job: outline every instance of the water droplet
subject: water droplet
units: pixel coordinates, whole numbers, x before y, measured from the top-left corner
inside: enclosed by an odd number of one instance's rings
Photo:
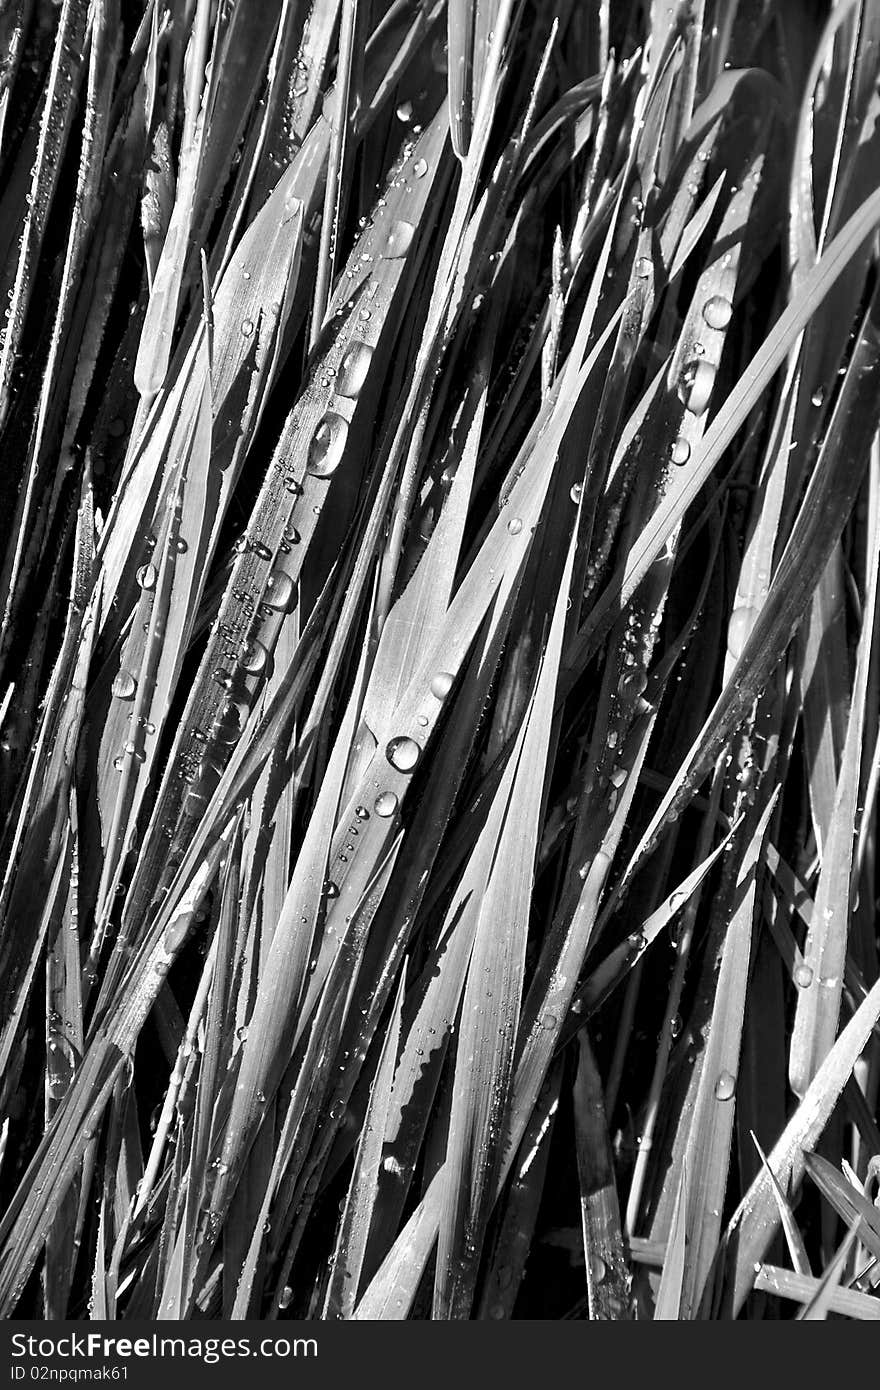
[[[453,674],[445,672],[438,672],[431,678],[430,687],[431,693],[437,700],[442,701],[447,697],[452,687],[454,679]]]
[[[268,580],[263,602],[271,609],[282,611],[289,611],[294,605],[296,590],[294,582],[290,576],[283,571],[277,570],[271,573]]]
[[[157,581],[157,572],[156,568],[151,562],[137,569],[137,581],[141,588],[148,591],[154,589]]]
[[[507,530],[509,534],[514,535],[520,534],[523,528],[522,520],[518,517],[511,517],[507,524]]]
[[[423,158],[418,158],[413,165],[413,173],[418,178],[424,177],[428,171],[428,162]]]
[[[813,970],[807,964],[801,964],[796,967],[793,977],[794,982],[798,988],[803,989],[809,988],[813,980]]]
[[[130,700],[134,698],[137,688],[137,681],[131,673],[123,669],[118,672],[112,684],[112,693],[115,697],[126,700]]]
[[[611,773],[610,780],[612,785],[618,789],[624,785],[627,779],[627,773],[625,769],[621,768],[617,768]]]
[[[291,1304],[293,1299],[293,1290],[291,1286],[285,1285],[281,1291],[278,1298],[278,1308],[285,1311]]]
[[[715,368],[706,359],[695,359],[685,365],[678,386],[678,396],[688,411],[698,416],[703,414],[708,407],[715,379]]]
[[[384,791],[377,796],[374,804],[374,808],[377,815],[383,818],[389,818],[395,814],[399,805],[397,796],[392,791]]]
[[[355,811],[356,818],[363,821],[369,819],[369,812],[364,806],[358,806]]]
[[[590,1272],[594,1283],[598,1284],[602,1282],[606,1276],[607,1270],[605,1262],[599,1255],[595,1254],[591,1257],[590,1264]]]
[[[268,561],[272,559],[273,552],[265,543],[259,540],[253,539],[249,540],[249,550],[262,559]]]
[[[708,299],[703,308],[703,318],[709,327],[716,330],[724,330],[728,325],[732,317],[733,309],[729,300],[719,294]]]
[[[243,669],[252,674],[259,674],[266,668],[268,657],[267,649],[261,642],[254,640],[246,648],[242,661]]]
[[[636,259],[634,267],[635,274],[638,278],[643,279],[647,278],[651,275],[653,267],[652,262],[648,257],[643,256]]]
[[[317,426],[310,443],[307,464],[308,472],[314,476],[325,477],[332,475],[339,464],[344,450],[348,432],[348,423],[342,416],[332,412],[327,412]]]
[[[252,320],[245,318],[241,324],[241,332],[244,337],[249,337],[253,333],[254,325]]]
[[[825,392],[824,388],[820,387],[813,394],[811,398],[811,403],[815,408],[819,408],[823,405],[825,398]]]
[[[734,1076],[729,1072],[725,1070],[720,1073],[716,1081],[714,1089],[715,1098],[721,1101],[728,1101],[732,1099],[735,1093],[736,1081]]]
[[[732,660],[738,660],[745,646],[757,615],[755,609],[749,605],[742,605],[733,610],[728,627],[727,648]]]
[[[583,490],[583,485],[580,483],[575,483],[570,490],[570,497],[573,503],[579,505],[581,501]]]
[[[690,458],[691,454],[691,446],[685,438],[679,437],[673,444],[670,451],[670,457],[673,464],[677,466],[682,466],[686,464]]]
[[[680,1014],[674,1014],[670,1020],[669,1027],[670,1035],[673,1040],[678,1038],[682,1029],[682,1020]]]
[[[388,259],[400,259],[406,255],[412,244],[415,234],[415,230],[412,224],[404,220],[396,220],[388,234],[383,249],[383,255]]]
[[[407,124],[411,122],[413,114],[413,106],[411,101],[405,101],[396,107],[396,116],[402,123]]]
[[[414,769],[420,756],[420,750],[418,744],[411,738],[407,736],[399,736],[390,740],[386,748],[386,755],[389,761],[397,770],[405,773],[410,772]]]
[[[360,340],[353,340],[343,354],[335,389],[337,394],[347,398],[356,398],[362,390],[368,374],[373,354],[373,348],[368,344]]]
[[[640,669],[624,673],[619,682],[618,689],[623,698],[634,699],[641,695],[647,686],[647,678],[643,670]]]

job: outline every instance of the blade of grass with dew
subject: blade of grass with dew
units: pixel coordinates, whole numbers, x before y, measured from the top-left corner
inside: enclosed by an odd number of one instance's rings
[[[801,1181],[805,1154],[812,1151],[821,1135],[845,1085],[880,1016],[880,984],[875,984],[841,1032],[817,1071],[788,1124],[768,1157],[768,1163],[780,1185],[796,1187]],[[755,1265],[761,1262],[770,1246],[779,1222],[779,1214],[769,1181],[763,1173],[754,1180],[728,1223],[721,1248],[726,1270],[725,1306],[736,1316],[753,1282]]]
[[[662,1266],[661,1278],[654,1311],[654,1320],[670,1320],[677,1321],[681,1319],[686,1274],[687,1242],[686,1218],[689,1194],[688,1167],[686,1160],[682,1163]]]
[[[542,773],[551,734],[552,713],[574,550],[570,552],[533,698],[495,799],[500,819],[493,862],[479,910],[457,1035],[456,1072],[463,1084],[454,1089],[445,1167],[444,1193],[434,1293],[434,1317],[466,1317],[474,1295],[476,1268],[501,1155],[499,1140],[511,1080],[524,971],[529,899],[543,793]],[[473,1087],[464,1083],[464,1071],[478,1079]],[[498,937],[498,922],[505,923],[504,937]]]
[[[38,139],[22,223],[17,209],[5,213],[11,226],[21,222],[21,236],[14,271],[5,288],[10,290],[10,300],[0,352],[0,429],[5,424],[11,404],[12,378],[16,359],[20,352],[25,320],[34,289],[34,279],[59,178],[61,165],[71,130],[74,107],[69,97],[78,90],[84,70],[84,53],[89,7],[85,0],[64,0],[54,40],[52,57],[39,118]]]
[[[397,324],[396,296],[407,272],[407,256],[429,204],[429,194],[442,165],[445,120],[439,117],[423,134],[415,152],[392,177],[427,166],[430,154],[432,175],[388,190],[388,195],[354,252],[330,309],[346,314],[341,332],[333,330],[293,411],[288,417],[233,568],[160,790],[130,896],[129,914],[141,905],[164,854],[165,830],[170,827],[185,844],[189,820],[196,820],[217,776],[208,764],[228,757],[228,745],[205,743],[204,736],[236,692],[250,704],[267,674],[279,628],[290,609],[322,508],[329,505],[340,483],[350,490],[355,480],[344,476],[363,467],[365,435],[358,426],[375,411],[375,380]],[[189,764],[204,765],[204,788],[184,785]]]
[[[383,1043],[381,1056],[364,1121],[363,1138],[359,1147],[336,1243],[323,1315],[350,1318],[356,1302],[378,1183],[384,1136],[387,1126],[400,1032],[405,979],[405,971],[401,977],[390,1023]]]
[[[765,833],[777,799],[770,797],[739,863],[731,906],[733,910],[724,940],[715,993],[715,1000],[684,1160],[689,1174],[689,1201],[685,1212],[688,1242],[681,1301],[683,1318],[694,1317],[716,1251],[722,1225],[722,1212],[732,1140],[736,1083],[739,1061],[757,887],[757,877]]]
[[[591,1320],[627,1320],[629,1316],[629,1293],[631,1281],[621,1232],[619,1202],[601,1080],[586,1031],[582,1029],[578,1036],[579,1058],[573,1093],[576,1145],[589,1312]]]
[[[789,1049],[789,1078],[794,1093],[802,1096],[823,1057],[827,1054],[836,1036],[844,971],[852,882],[854,840],[862,761],[862,737],[868,681],[875,636],[879,568],[876,548],[869,559],[852,698],[833,812],[814,900],[813,911],[804,949],[804,966],[810,973],[809,983],[800,987]]]
[[[618,570],[581,629],[573,652],[580,658],[594,647],[607,628],[611,614],[630,601],[647,570],[660,553],[675,525],[696,496],[747,416],[769,384],[791,346],[848,263],[880,220],[880,193],[873,194],[861,205],[805,278],[802,295],[786,309],[732,391],[707,432],[684,489],[663,501],[628,556],[625,568]]]
[[[482,1290],[478,1313],[480,1319],[501,1320],[512,1316],[532,1245],[547,1173],[562,1080],[562,1060],[558,1059],[553,1065],[539,1097],[519,1151],[492,1246],[491,1263],[482,1281]]]
[[[810,597],[848,517],[866,466],[868,442],[874,431],[875,392],[873,388],[874,376],[880,369],[874,321],[877,299],[859,339],[846,379],[851,389],[842,393],[797,520],[775,572],[768,595],[736,665],[677,778],[660,805],[644,835],[636,859],[652,844],[669,813],[680,814],[716,756],[765,685],[803,616]],[[718,428],[717,420],[706,439]]]
[[[815,1296],[819,1283],[818,1279],[797,1274],[769,1264],[762,1264],[755,1276],[755,1290],[803,1304]],[[830,1291],[829,1311],[842,1316],[860,1320],[880,1320],[880,1299],[851,1289],[836,1288]]]
[[[0,581],[6,596],[3,618],[4,630],[10,623],[19,586],[26,585],[51,517],[41,503],[46,494],[43,465],[55,415],[65,387],[63,347],[84,260],[98,212],[99,179],[106,142],[110,100],[118,61],[117,16],[113,1],[106,0],[90,12],[84,46],[89,55],[81,151],[62,276],[39,403],[24,469],[25,487],[20,491],[13,524],[18,536],[10,558],[10,566]]]

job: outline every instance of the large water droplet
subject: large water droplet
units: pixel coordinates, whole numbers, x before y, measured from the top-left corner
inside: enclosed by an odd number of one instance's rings
[[[512,517],[507,524],[507,530],[509,534],[514,535],[521,533],[523,526],[522,520],[518,517]]]
[[[690,458],[691,454],[691,446],[685,438],[679,437],[673,444],[670,451],[670,457],[673,464],[677,466],[682,466],[686,464]]]
[[[255,640],[248,645],[242,659],[242,665],[245,671],[251,674],[259,674],[265,670],[268,660],[268,653],[266,647],[260,642]]]
[[[801,989],[809,988],[813,980],[813,970],[807,964],[801,964],[796,967],[793,977],[796,986]]]
[[[735,1093],[736,1082],[734,1076],[728,1071],[725,1070],[720,1072],[716,1081],[714,1091],[715,1097],[720,1101],[728,1101],[732,1099]]]
[[[727,644],[728,652],[733,660],[738,660],[750,634],[756,617],[756,612],[754,608],[748,605],[743,605],[734,609],[729,622]]]
[[[263,602],[270,608],[281,611],[289,611],[294,605],[296,593],[296,587],[291,577],[283,571],[278,570],[271,572],[263,598]]]
[[[379,794],[376,799],[374,804],[374,808],[377,815],[383,818],[388,818],[394,815],[398,807],[398,798],[392,791],[386,791]]]
[[[454,680],[453,674],[447,672],[438,672],[431,678],[430,689],[435,698],[441,701],[447,697],[452,687]]]
[[[724,330],[730,322],[733,311],[730,301],[721,295],[715,295],[708,299],[703,308],[703,318],[709,327],[716,330]]]
[[[703,414],[708,406],[715,380],[715,369],[710,362],[704,359],[696,359],[689,362],[683,369],[678,386],[679,397],[689,412],[698,416]]]
[[[348,432],[348,423],[342,416],[332,412],[327,412],[317,426],[310,443],[307,464],[308,472],[314,476],[325,477],[332,475],[339,464],[344,450]]]
[[[141,588],[148,591],[154,589],[157,581],[157,572],[156,568],[151,562],[137,569],[137,581]]]
[[[386,755],[389,761],[399,772],[411,772],[417,764],[420,754],[419,746],[413,739],[407,736],[399,736],[390,740],[386,749]]]
[[[360,393],[365,383],[373,355],[373,348],[368,344],[360,340],[353,340],[343,355],[335,388],[337,394],[347,398],[356,398]]]
[[[411,101],[405,101],[396,107],[396,116],[402,123],[407,124],[412,121],[413,113],[413,106]]]
[[[414,225],[400,218],[392,225],[385,242],[383,249],[383,255],[388,259],[399,259],[405,256],[412,244],[415,232]]]
[[[642,256],[637,258],[635,262],[634,269],[636,276],[641,279],[647,278],[651,275],[653,267],[650,258]]]
[[[137,688],[137,681],[131,673],[123,669],[118,672],[112,684],[112,693],[115,697],[126,700],[130,700],[134,698]]]
[[[573,503],[579,505],[581,501],[583,490],[583,485],[580,483],[574,483],[570,490],[570,496]]]
[[[619,693],[626,699],[635,699],[643,693],[647,685],[647,678],[643,670],[639,668],[633,671],[625,672],[620,679],[618,686]]]
[[[413,172],[417,178],[422,178],[428,173],[428,166],[427,161],[423,158],[418,158],[413,165]]]

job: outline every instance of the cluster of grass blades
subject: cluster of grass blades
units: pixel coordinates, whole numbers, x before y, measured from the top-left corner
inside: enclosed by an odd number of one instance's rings
[[[1,0],[0,51],[0,566],[0,1317],[116,1319],[880,1319],[880,964],[876,909],[880,764],[880,6],[869,0]]]

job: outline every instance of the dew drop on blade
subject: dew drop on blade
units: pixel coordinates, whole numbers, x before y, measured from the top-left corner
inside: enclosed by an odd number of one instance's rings
[[[353,340],[343,355],[335,388],[337,395],[352,399],[357,398],[364,386],[373,356],[373,348],[368,344],[360,340]]]
[[[715,369],[710,362],[704,359],[697,359],[689,362],[683,369],[678,386],[678,396],[688,411],[697,416],[702,415],[708,407],[715,379]]]
[[[707,325],[711,328],[717,330],[724,330],[731,321],[733,311],[731,302],[720,294],[708,298],[703,308],[703,317]]]
[[[691,447],[687,440],[680,436],[673,444],[670,453],[670,457],[673,464],[677,466],[683,466],[689,461],[691,454]]]
[[[452,674],[448,672],[438,672],[431,678],[430,689],[435,698],[441,701],[447,697],[452,687],[454,678]]]
[[[397,770],[405,773],[413,770],[418,762],[420,751],[418,744],[411,738],[407,736],[399,736],[390,740],[386,749],[386,755],[389,761]]]
[[[136,679],[131,673],[123,669],[118,672],[112,684],[112,693],[115,697],[126,700],[134,699],[137,687]]]
[[[394,222],[388,234],[383,249],[383,255],[388,259],[399,259],[405,257],[413,242],[415,229],[412,224],[407,221],[401,219]]]
[[[716,1098],[720,1101],[728,1101],[732,1099],[735,1093],[736,1082],[734,1077],[730,1072],[723,1070],[719,1074],[715,1084],[714,1093]]]
[[[266,648],[261,642],[254,640],[246,648],[242,662],[243,669],[251,674],[259,674],[265,670],[268,660],[268,653]]]
[[[289,611],[294,604],[296,591],[294,582],[290,576],[283,571],[274,571],[269,577],[263,599],[264,604],[270,608],[281,611]]]
[[[388,818],[394,815],[398,807],[398,798],[392,791],[384,791],[377,796],[374,805],[374,809],[377,815],[383,818]]]
[[[327,477],[333,474],[340,463],[345,446],[348,433],[348,424],[344,417],[333,412],[327,412],[317,426],[310,442],[307,463],[308,472],[313,476]]]
[[[738,660],[742,653],[752,629],[757,613],[750,605],[742,605],[733,610],[728,627],[727,647],[729,654],[733,660]]]

